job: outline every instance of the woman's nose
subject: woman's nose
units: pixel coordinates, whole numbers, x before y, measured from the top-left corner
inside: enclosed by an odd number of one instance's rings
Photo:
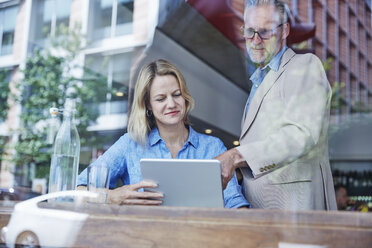
[[[176,105],[176,103],[174,99],[172,98],[174,97],[169,97],[167,103],[168,107],[175,107]]]

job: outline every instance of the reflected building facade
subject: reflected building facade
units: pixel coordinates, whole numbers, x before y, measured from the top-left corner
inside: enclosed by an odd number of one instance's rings
[[[109,88],[104,100],[94,107],[98,109],[99,115],[98,120],[93,120],[88,130],[94,135],[101,135],[112,136],[112,140],[98,148],[88,148],[82,149],[81,162],[86,165],[118,138],[126,129],[128,106],[128,90],[131,67],[137,57],[143,50],[148,42],[150,30],[154,29],[157,20],[152,20],[157,10],[157,1],[139,0],[18,0],[0,1],[0,69],[5,72],[1,85],[6,84],[13,90],[14,85],[21,77],[20,71],[24,68],[27,56],[31,56],[35,49],[42,49],[48,45],[49,37],[58,37],[61,26],[67,27],[71,29],[80,28],[86,42],[85,47],[79,54],[79,64],[91,70],[106,79],[105,85],[96,85],[97,91],[101,88]],[[0,119],[0,134],[4,143],[16,142],[17,138],[16,129],[20,126],[19,116],[22,111],[22,107],[9,101],[11,105],[5,118]],[[1,186],[6,188],[14,185],[13,169],[11,164],[3,161],[1,168],[1,175],[0,182]]]
[[[327,0],[303,1],[295,0],[291,0],[291,8],[296,17],[303,22],[314,22],[316,25],[316,37],[308,42],[308,46],[312,48],[315,54],[324,61],[329,60],[330,67],[328,71],[328,77],[333,87],[336,82],[340,84],[340,101],[337,107],[333,111],[333,115],[340,118],[333,121],[342,121],[352,113],[368,111],[372,111],[372,23],[371,0],[341,0],[339,1]]]

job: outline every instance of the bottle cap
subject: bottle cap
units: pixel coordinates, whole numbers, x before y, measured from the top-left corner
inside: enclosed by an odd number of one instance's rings
[[[58,108],[52,107],[52,109],[51,107],[49,111],[52,116],[55,117],[57,116],[59,111]]]

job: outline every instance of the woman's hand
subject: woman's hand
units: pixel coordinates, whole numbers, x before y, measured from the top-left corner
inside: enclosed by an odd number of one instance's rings
[[[157,184],[153,182],[144,180],[135,184],[127,185],[117,188],[113,190],[109,190],[108,197],[108,203],[120,204],[139,205],[160,205],[162,202],[163,194],[158,192],[137,192],[141,188],[156,188]]]

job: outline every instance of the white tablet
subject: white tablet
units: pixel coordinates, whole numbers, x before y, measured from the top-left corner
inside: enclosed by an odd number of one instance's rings
[[[210,207],[219,208],[224,208],[224,202],[221,175],[221,164],[219,160],[180,159],[141,159],[140,162],[143,179],[149,179],[158,183],[158,187],[154,190],[164,193],[163,205],[168,206]]]

